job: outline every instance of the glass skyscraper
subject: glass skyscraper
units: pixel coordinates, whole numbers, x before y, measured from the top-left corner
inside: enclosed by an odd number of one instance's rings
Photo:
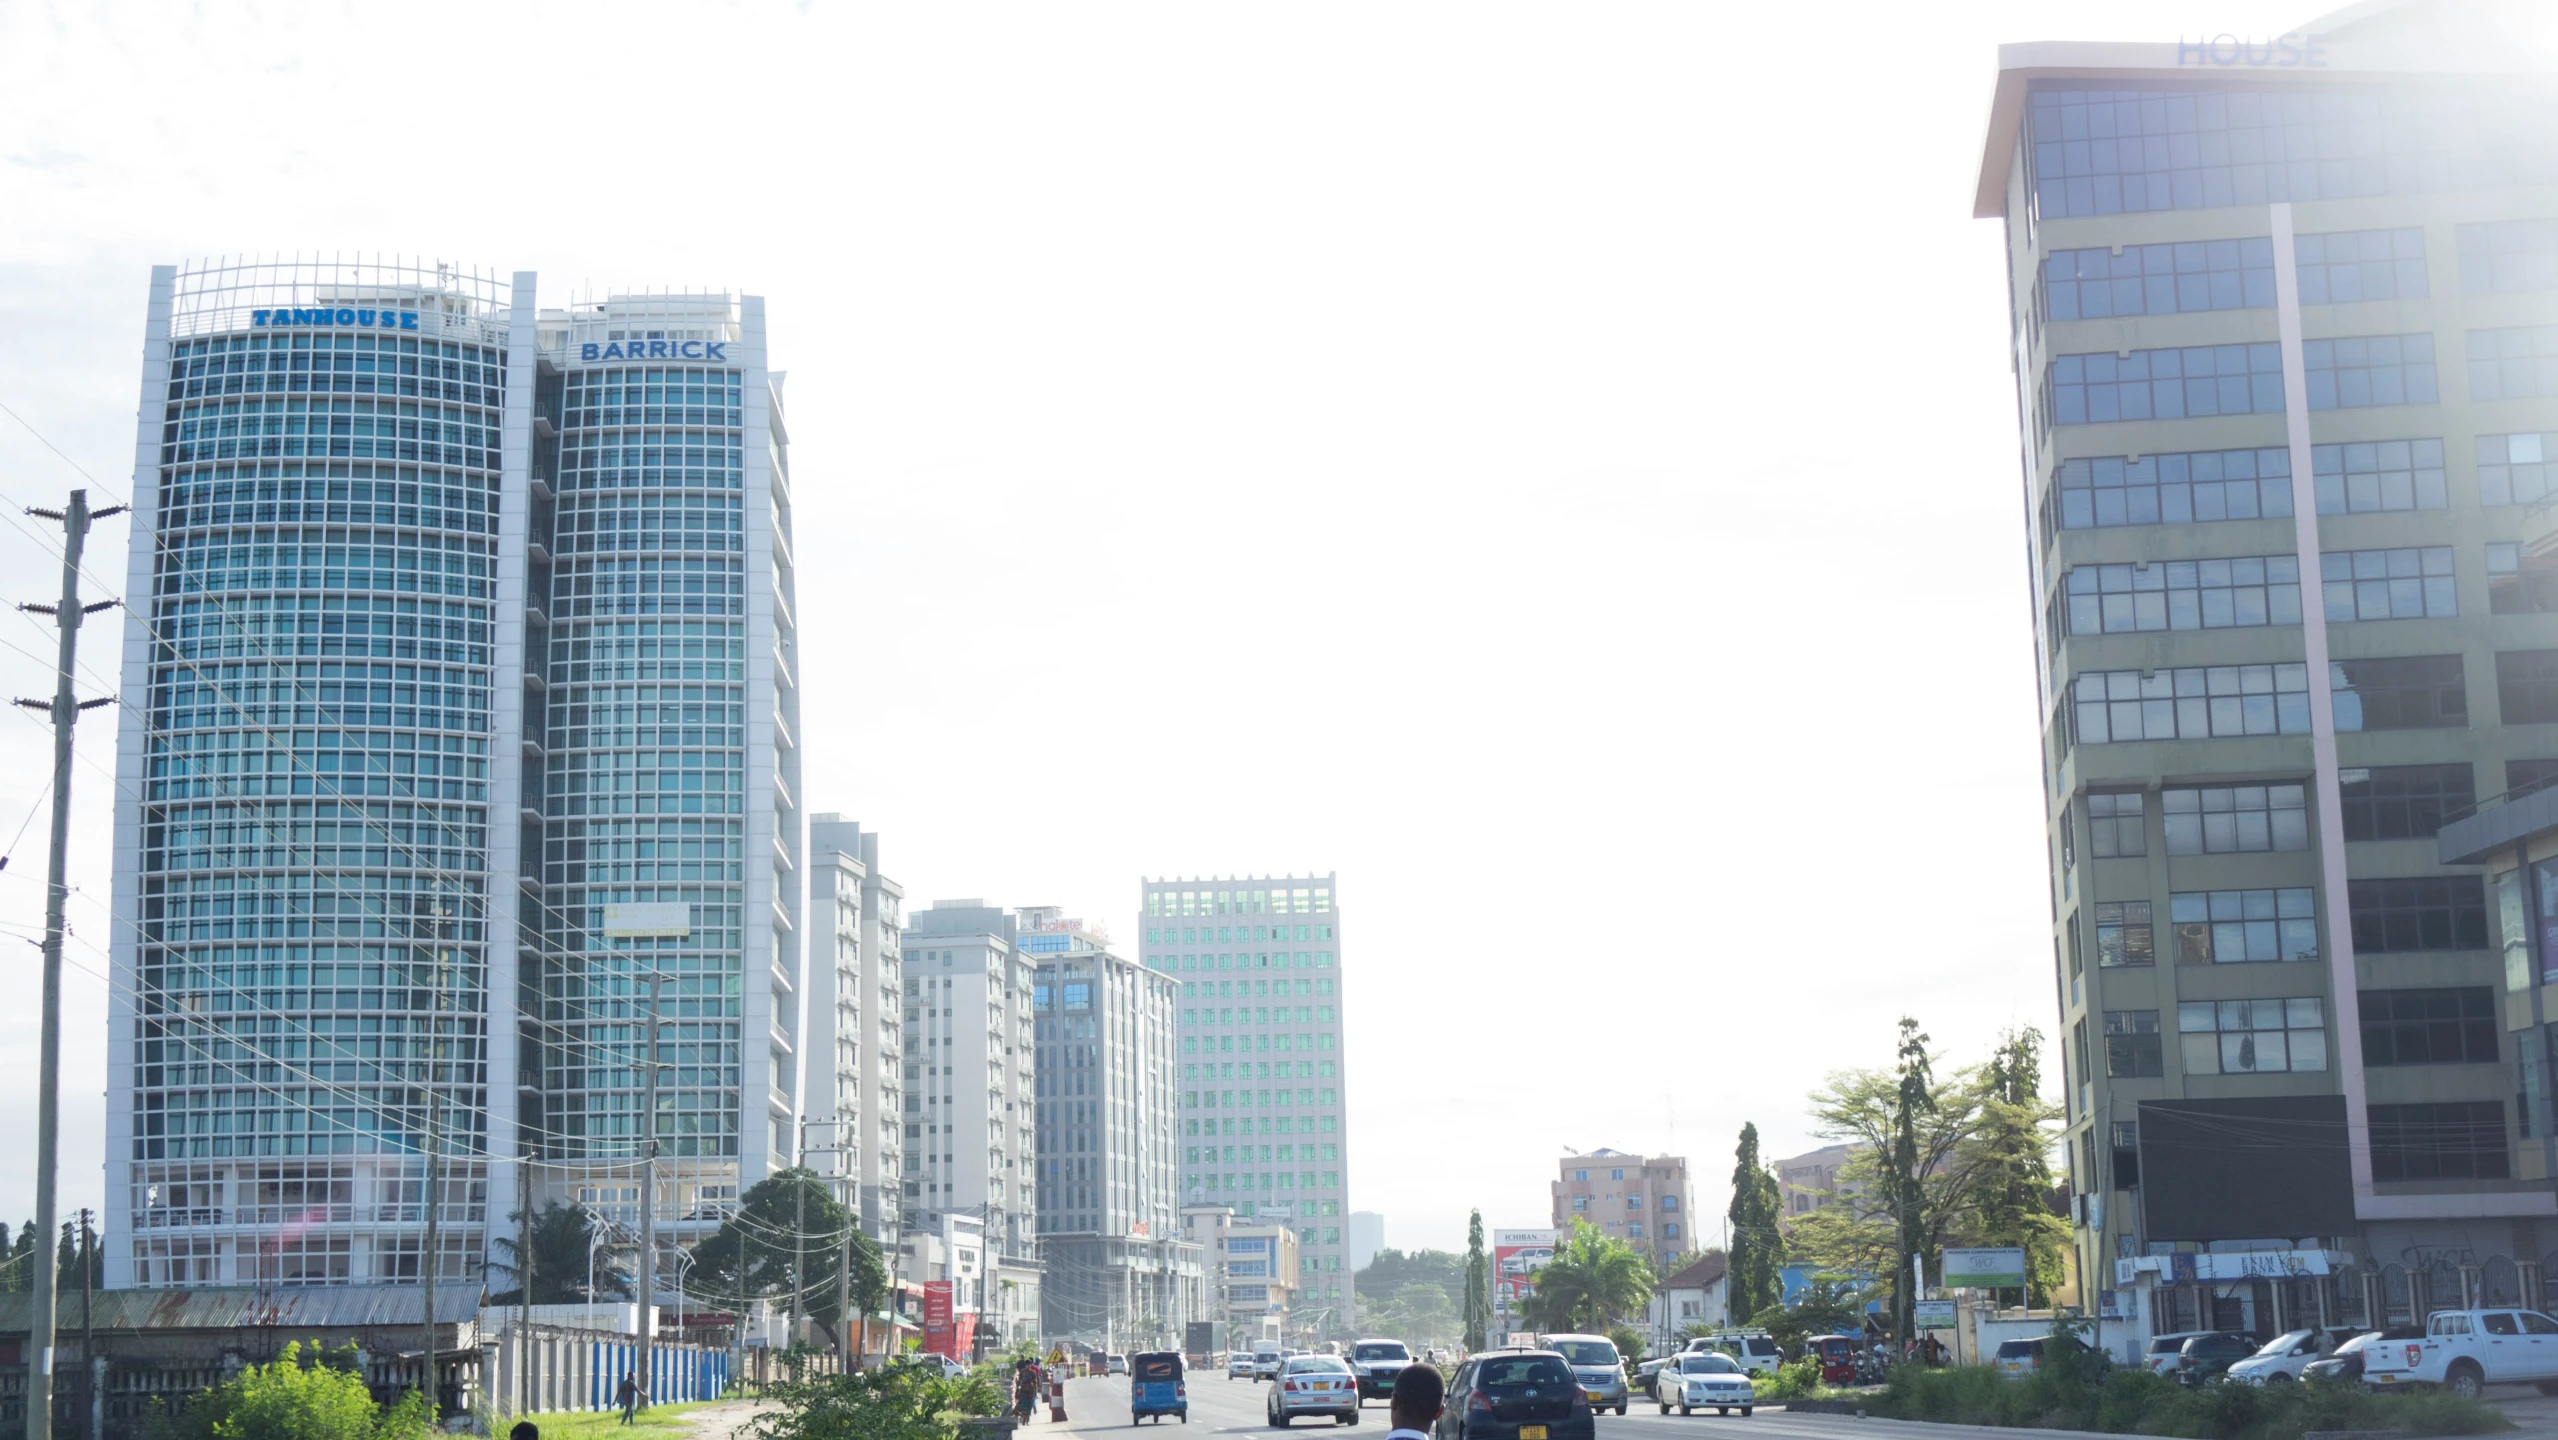
[[[1342,1229],[1351,1210],[1345,1099],[1348,1079],[1343,1017],[1346,993],[1335,878],[1327,876],[1144,881],[1141,959],[1178,982],[1182,1204],[1231,1204],[1241,1217],[1287,1223],[1298,1232],[1301,1282],[1291,1323],[1340,1332],[1353,1328],[1356,1302]]]
[[[440,1276],[476,1280],[490,1222],[517,1207],[518,1157],[536,1159],[532,1193],[636,1219],[647,976],[664,976],[658,1110],[659,1213],[680,1237],[784,1158],[795,1118],[800,830],[790,501],[777,378],[764,370],[761,301],[724,295],[619,295],[543,311],[535,278],[402,262],[251,260],[155,269],[144,357],[119,732],[109,1110],[110,1285],[307,1284],[415,1279],[423,1249],[428,1155],[440,1181]]]

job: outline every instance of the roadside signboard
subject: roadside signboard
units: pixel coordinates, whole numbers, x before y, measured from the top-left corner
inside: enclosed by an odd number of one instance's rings
[[[1920,1329],[1950,1329],[1956,1325],[1956,1302],[1950,1299],[1930,1300],[1921,1299],[1914,1302],[1915,1322]]]
[[[1978,1289],[2023,1288],[2027,1282],[2024,1251],[2016,1246],[1972,1249],[1946,1249],[1942,1254],[1939,1284],[1946,1288],[1971,1288]]]

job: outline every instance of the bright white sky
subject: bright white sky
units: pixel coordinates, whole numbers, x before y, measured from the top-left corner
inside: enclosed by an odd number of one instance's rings
[[[1755,1119],[1773,1156],[1811,1148],[1804,1094],[1834,1067],[1888,1064],[1896,1016],[1917,1014],[1954,1062],[2054,1013],[2021,509],[1997,222],[1968,218],[1997,42],[2287,30],[2310,14],[2300,0],[1829,5],[1169,4],[0,4],[0,398],[118,497],[129,493],[148,266],[225,252],[376,249],[542,273],[548,304],[584,287],[727,287],[766,295],[791,404],[807,647],[809,803],[873,825],[910,896],[1061,904],[1134,940],[1140,876],[1337,870],[1350,981],[1352,1204],[1385,1213],[1388,1244],[1458,1248],[1470,1206],[1492,1226],[1540,1225],[1563,1146],[1688,1153],[1710,1218],[1725,1207],[1735,1131]],[[100,1204],[112,714],[92,712],[78,773],[62,1203]],[[38,812],[0,885],[0,1222],[31,1214],[36,975],[45,829]],[[0,717],[0,842],[37,806],[49,752],[40,716]],[[75,470],[0,415],[0,507],[60,503]],[[0,695],[50,694],[50,629],[0,619]],[[51,599],[57,560],[0,522],[0,599]],[[120,581],[125,524],[108,521],[93,573]],[[91,665],[112,675],[113,624],[89,631]]]

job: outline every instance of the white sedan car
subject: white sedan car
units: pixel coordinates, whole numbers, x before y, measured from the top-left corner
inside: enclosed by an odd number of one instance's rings
[[[1675,1403],[1681,1415],[1689,1415],[1696,1409],[1712,1405],[1720,1415],[1737,1408],[1744,1417],[1751,1416],[1756,1395],[1748,1371],[1731,1357],[1717,1353],[1684,1353],[1655,1373],[1655,1388],[1661,1414],[1667,1414]]]
[[[1348,1363],[1336,1356],[1300,1355],[1286,1359],[1268,1394],[1267,1419],[1272,1428],[1286,1428],[1298,1416],[1330,1417],[1338,1424],[1358,1424],[1360,1419],[1359,1384]]]

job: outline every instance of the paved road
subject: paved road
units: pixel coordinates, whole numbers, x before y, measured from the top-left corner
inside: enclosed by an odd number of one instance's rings
[[[1977,1427],[1861,1419],[1838,1415],[1792,1415],[1763,1407],[1747,1419],[1737,1415],[1660,1416],[1653,1408],[1638,1405],[1625,1416],[1601,1415],[1597,1427],[1598,1440],[1876,1440],[1885,1433],[1908,1440],[1963,1436],[1976,1440],[1985,1433]],[[1194,1374],[1187,1387],[1192,1410],[1188,1427],[1169,1419],[1163,1425],[1209,1435],[1248,1432],[1269,1436],[1265,1410],[1266,1388],[1249,1382]],[[1095,1377],[1068,1382],[1069,1423],[1055,1427],[1043,1417],[1025,1432],[1021,1440],[1036,1440],[1041,1432],[1116,1432],[1124,1437],[1132,1428],[1153,1428],[1157,1421],[1134,1426],[1128,1410],[1129,1387],[1125,1377]],[[1380,1440],[1391,1424],[1383,1402],[1370,1402],[1356,1428],[1302,1419],[1292,1429],[1323,1434],[1348,1430]],[[2088,1440],[2084,1432],[2021,1429],[1996,1431],[1997,1440]]]

